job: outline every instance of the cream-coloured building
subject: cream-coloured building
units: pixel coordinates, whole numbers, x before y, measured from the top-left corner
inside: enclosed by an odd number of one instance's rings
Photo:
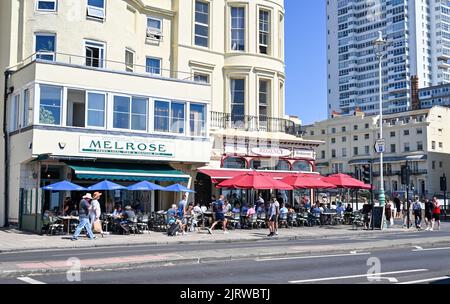
[[[110,179],[126,186],[140,180],[148,180],[165,185],[181,181],[202,194],[202,183],[196,181],[198,168],[217,168],[226,154],[237,154],[247,159],[251,156],[265,158],[287,158],[288,164],[284,163],[282,169],[312,171],[314,167],[313,147],[319,143],[298,138],[299,121],[285,117],[284,100],[284,0],[80,0],[9,0],[0,2],[1,26],[0,67],[5,74],[6,112],[5,147],[6,157],[2,153],[0,191],[5,194],[0,201],[0,224],[20,222],[29,229],[39,226],[38,218],[42,210],[57,208],[66,194],[39,190],[42,186],[66,179],[87,187],[102,179]],[[167,193],[127,193],[116,191],[108,193],[108,210],[115,200],[126,204],[139,200],[147,211],[165,209],[176,200],[176,195]]]
[[[411,186],[417,194],[430,196],[440,191],[440,177],[445,173],[448,177],[450,173],[450,108],[446,107],[436,106],[431,108],[397,113],[383,116],[383,136],[385,140],[384,169],[384,181],[385,191],[389,194],[394,192],[407,190],[401,184],[401,167],[408,161],[411,168]],[[364,166],[372,164],[373,168],[373,183],[378,190],[380,186],[380,178],[379,155],[375,151],[374,145],[379,136],[379,115],[366,116],[363,112],[356,111],[353,115],[342,116],[336,113],[332,118],[323,121],[317,122],[310,126],[305,126],[306,133],[305,138],[325,141],[324,145],[319,146],[316,151],[317,157],[317,170],[323,174],[338,173],[354,174]]]

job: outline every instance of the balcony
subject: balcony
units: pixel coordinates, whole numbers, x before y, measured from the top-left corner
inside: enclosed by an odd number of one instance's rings
[[[263,116],[237,115],[233,115],[229,113],[217,112],[211,112],[211,128],[228,129],[234,129],[248,131],[271,132],[280,132],[296,136],[301,136],[301,127],[292,121],[286,119]]]

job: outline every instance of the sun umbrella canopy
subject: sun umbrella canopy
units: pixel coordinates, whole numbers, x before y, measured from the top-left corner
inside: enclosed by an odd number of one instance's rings
[[[81,191],[86,190],[85,188],[78,185],[72,183],[68,181],[61,181],[41,188],[45,190],[60,191]]]
[[[178,184],[173,184],[173,185],[166,187],[163,189],[164,191],[175,192],[191,192],[189,193],[196,192],[182,185]]]
[[[360,189],[370,189],[370,185],[366,185],[361,181],[354,178],[348,175],[344,174],[334,174],[327,177],[323,178],[323,181],[330,183],[338,187],[339,188]]]
[[[87,188],[89,190],[123,190],[127,189],[126,187],[119,185],[107,180],[102,181],[94,185]]]
[[[329,189],[338,188],[334,185],[326,182],[322,180],[320,175],[314,174],[307,174],[297,173],[286,177],[281,180],[283,182],[290,185],[296,189]]]
[[[129,190],[134,191],[148,191],[161,190],[165,190],[165,188],[161,186],[157,185],[147,181],[144,181],[137,183],[126,188]]]
[[[260,172],[252,171],[235,177],[229,180],[224,181],[217,186],[220,188],[229,188],[244,189],[267,190],[273,189],[282,190],[292,190],[293,187],[281,181],[276,180],[271,177],[267,176]]]

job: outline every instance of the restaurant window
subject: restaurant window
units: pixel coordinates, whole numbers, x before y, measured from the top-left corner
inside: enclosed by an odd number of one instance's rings
[[[113,116],[113,128],[122,129],[128,129],[132,130],[143,131],[147,130],[147,99],[143,98],[114,95]]]
[[[201,1],[196,1],[195,4],[195,45],[205,47],[209,47],[209,3]]]
[[[231,7],[231,50],[241,51],[245,51],[245,7]]]
[[[275,170],[282,171],[290,171],[290,165],[288,161],[284,160],[279,160],[275,167]]]
[[[40,98],[39,119],[39,123],[43,124],[52,125],[61,125],[62,92],[62,88],[54,86],[40,85]]]
[[[191,136],[206,136],[206,109],[205,105],[191,103],[190,106],[190,128]]]
[[[147,57],[146,60],[146,72],[151,74],[154,75],[161,75],[161,59],[159,58]]]
[[[245,106],[245,79],[231,79],[231,119],[233,123],[242,122],[242,124],[244,120]]]
[[[96,127],[103,128],[105,125],[105,103],[106,97],[104,93],[99,93],[87,92],[87,126],[92,127]]]
[[[102,68],[106,67],[104,66],[105,56],[105,44],[100,42],[90,41],[85,41],[85,48],[86,66],[91,67]]]
[[[185,104],[183,103],[178,103],[172,102],[171,105],[171,132],[174,133],[180,134],[184,134],[185,130]]]
[[[98,19],[103,20],[105,17],[105,0],[88,0],[87,11],[87,16]]]
[[[228,157],[223,160],[223,168],[236,169],[245,169],[246,167],[246,162],[243,158],[237,157]]]
[[[50,61],[54,61],[55,60],[56,42],[56,36],[55,34],[45,33],[36,33],[35,36],[35,45],[36,59],[46,60]]]
[[[295,161],[293,165],[293,171],[299,171],[310,172],[312,171],[312,167],[310,163],[306,161]]]
[[[36,6],[36,10],[40,11],[53,12],[57,11],[57,1],[55,0],[49,0],[45,1],[41,0],[38,0]]]
[[[250,167],[251,169],[260,170],[274,170],[275,168],[275,164],[274,164],[272,159],[252,159],[250,163]]]
[[[259,52],[262,54],[269,54],[270,36],[270,12],[266,10],[260,10],[259,13]]]

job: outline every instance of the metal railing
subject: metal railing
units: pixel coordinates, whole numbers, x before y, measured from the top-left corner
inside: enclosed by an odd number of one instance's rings
[[[55,52],[36,52],[15,65],[9,68],[11,70],[17,70],[28,64],[35,62],[51,62],[83,68],[103,70],[113,72],[127,73],[156,78],[166,78],[179,80],[194,81],[194,74],[189,72],[154,67],[121,61],[109,60],[96,57],[89,57],[78,55]]]
[[[299,136],[301,133],[301,128],[292,121],[286,119],[262,116],[239,115],[220,112],[211,112],[211,127],[225,129],[235,129],[249,131],[274,132],[281,132],[292,135]]]

